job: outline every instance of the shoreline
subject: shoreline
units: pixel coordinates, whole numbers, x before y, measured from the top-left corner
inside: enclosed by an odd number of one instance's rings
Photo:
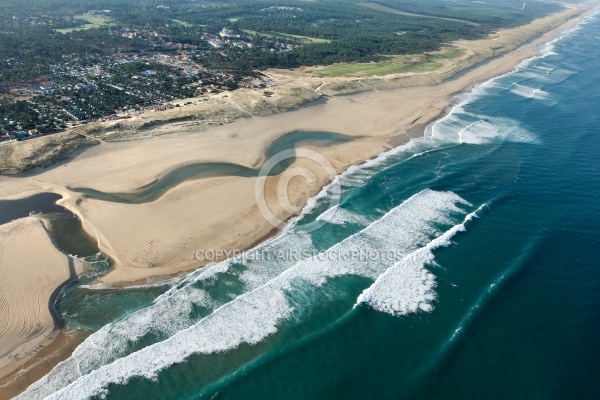
[[[336,172],[340,173],[352,165],[360,164],[376,157],[385,151],[406,143],[426,126],[446,113],[451,101],[457,94],[467,92],[479,83],[510,72],[523,60],[536,56],[536,46],[548,42],[554,37],[568,29],[590,14],[589,10],[569,20],[558,27],[532,38],[515,49],[473,66],[461,76],[434,86],[394,89],[380,92],[382,100],[371,101],[370,106],[379,101],[391,101],[400,93],[415,93],[427,89],[434,94],[444,94],[440,86],[463,86],[441,98],[428,99],[426,112],[421,112],[418,118],[405,121],[400,128],[387,129],[384,134],[354,140],[350,146],[338,145],[324,152],[328,158],[332,157]],[[166,266],[142,267],[128,265],[128,260],[118,256],[122,249],[115,248],[113,236],[109,240],[102,232],[114,233],[103,228],[99,222],[109,215],[126,215],[131,207],[114,207],[98,201],[93,201],[67,189],[65,183],[69,181],[69,172],[86,164],[86,160],[95,160],[111,150],[102,151],[103,144],[79,153],[77,157],[64,164],[68,171],[58,170],[59,166],[36,174],[7,178],[9,185],[0,191],[0,199],[18,199],[25,193],[29,195],[49,190],[64,197],[58,202],[79,217],[86,231],[97,240],[99,249],[113,259],[116,266],[109,274],[109,279],[99,281],[117,287],[147,282],[151,278],[175,276],[202,266],[195,262],[189,263],[189,257]],[[199,201],[198,193],[217,189],[217,195],[210,198],[207,203],[217,202],[227,196],[253,193],[254,183],[225,177],[221,178],[207,178],[200,181],[187,181],[169,189],[157,202],[160,207],[150,207],[139,215],[130,217],[129,221],[156,213],[167,204],[172,207],[191,204],[183,201],[186,195],[192,195],[191,201]],[[266,149],[273,141],[294,130],[302,129],[298,120],[303,120],[312,108],[311,104],[298,110],[261,117],[253,117],[248,121],[238,121],[209,129],[217,139],[239,130],[241,124],[251,125],[250,131],[256,131],[269,125],[276,125],[267,134],[262,136],[259,142]],[[237,212],[229,213],[235,219],[228,225],[213,218],[204,230],[212,231],[223,230],[246,218],[254,220],[252,224],[244,227],[241,239],[230,241],[229,245],[244,249],[248,249],[278,233],[275,227],[258,226],[256,220],[261,217],[253,205],[242,202],[234,204],[238,206]],[[160,171],[164,163],[142,176],[125,175],[115,179],[102,177],[97,173],[76,177],[75,182],[88,180],[104,188],[130,189],[149,176],[156,170]],[[328,97],[326,103],[313,106],[322,109],[321,113],[327,113],[328,109],[335,111],[341,107],[353,104],[375,94],[371,91]],[[292,201],[301,208],[307,200],[318,193],[328,182],[322,173],[312,185],[295,185]],[[12,396],[25,389],[32,379],[12,372],[0,378],[0,391],[9,390]],[[253,166],[261,162],[260,151],[245,155],[236,154],[227,161],[235,162],[237,156],[243,165]],[[56,340],[44,350],[57,347],[48,357],[57,357],[57,363],[69,354],[55,355],[65,349],[60,344],[61,340]],[[45,364],[35,366],[39,378],[54,366]],[[272,131],[281,131],[279,126],[289,122],[297,124],[278,135]],[[216,238],[211,243],[217,247],[223,236],[214,233],[208,235]],[[277,210],[284,220],[291,218],[293,214]],[[129,151],[143,142],[127,142]],[[498,70],[483,70],[494,63],[500,64]],[[175,145],[171,147],[173,154],[185,147]],[[147,145],[146,149],[157,151],[161,146]],[[25,363],[32,363],[43,356],[39,354]],[[79,342],[74,338],[69,348],[74,349]],[[154,142],[167,142],[179,139],[165,138]],[[326,105],[332,100],[336,101],[335,107]],[[300,113],[299,118],[290,117],[291,113]],[[67,337],[60,330],[56,337]],[[57,294],[64,286],[65,282],[56,289]],[[184,164],[171,164],[172,169]],[[351,136],[359,136],[358,129]],[[203,149],[210,147],[210,139]],[[194,144],[203,144],[199,138]],[[75,167],[71,168],[66,166],[73,163]],[[351,152],[350,156],[341,153]],[[252,119],[261,121],[251,123]],[[0,181],[7,183],[1,176]],[[132,224],[131,233],[136,225]],[[117,147],[110,143],[108,147]],[[302,162],[293,164],[302,166]],[[167,215],[167,220],[174,215]],[[192,229],[198,228],[193,223]],[[210,217],[201,216],[206,220]],[[13,378],[12,382],[4,384]],[[338,133],[346,134],[343,130]]]
[[[467,83],[455,91],[449,93],[441,100],[444,105],[438,107],[436,111],[430,114],[422,121],[423,115],[416,119],[401,133],[391,136],[384,136],[386,143],[380,146],[381,151],[369,154],[356,162],[346,163],[337,169],[338,174],[344,172],[349,166],[359,165],[376,158],[382,153],[409,142],[413,138],[421,136],[425,127],[434,121],[444,116],[449,110],[452,99],[461,94],[471,91],[475,86],[488,80],[511,72],[520,62],[539,55],[537,47],[552,40],[556,36],[571,28],[594,11],[587,9],[549,31],[536,34],[514,49],[504,53],[497,54],[456,73],[449,78],[438,84],[438,86],[455,81],[470,73],[476,73],[486,66],[496,61],[501,62],[514,53],[525,51],[525,54],[517,55],[500,69],[487,74],[485,73],[475,79],[468,79]],[[149,278],[170,278],[206,265],[207,263],[197,263],[161,273],[141,274],[140,278],[125,275],[106,280],[102,278],[98,281],[116,287],[123,287],[146,283]],[[277,234],[278,229],[273,227],[261,235],[255,235],[251,241],[240,249],[247,250]],[[264,149],[269,148],[274,141],[303,128],[296,128],[282,132],[265,145]],[[302,106],[300,110],[287,111],[288,114],[321,106],[319,99]],[[312,196],[307,196],[305,201],[317,194],[330,181],[325,181],[312,188]],[[109,248],[105,247],[99,242],[100,249],[107,252],[108,256],[119,262],[119,258]],[[365,92],[345,93],[333,96],[336,98],[357,96]],[[257,161],[252,166],[264,161],[259,154]],[[286,221],[295,216],[293,213],[285,216]],[[268,115],[267,118],[275,118],[283,114]],[[406,90],[406,88],[388,90],[390,92]],[[364,136],[366,138],[376,139],[376,137]],[[85,217],[81,218],[85,225]],[[328,100],[334,98],[327,96]],[[341,134],[346,134],[342,130]],[[151,268],[156,272],[156,268]]]
[[[471,90],[476,84],[510,71],[522,60],[535,56],[537,52],[534,47],[549,40],[559,32],[564,31],[591,12],[588,8],[550,31],[538,34],[526,40],[524,44],[507,53],[499,54],[459,71],[443,82],[433,87],[429,86],[410,88],[392,89],[379,93],[388,93],[431,89],[458,82],[456,90],[448,92],[430,102],[430,112],[421,114],[410,123],[405,123],[403,129],[396,130],[396,134],[389,132],[375,136],[365,135],[365,139],[383,139],[386,143],[379,143],[378,152],[368,152],[352,162],[336,166],[339,173],[352,165],[360,164],[375,157],[392,147],[404,144],[432,121],[441,117],[446,111],[451,99],[457,95]],[[21,176],[10,178],[20,181],[29,179],[35,181],[38,188],[28,190],[34,193],[50,191],[64,196],[58,203],[77,215],[88,234],[97,239],[99,249],[104,252],[119,265],[122,261],[118,254],[102,237],[100,232],[81,210],[79,206],[85,197],[70,191],[68,185],[54,184],[49,181],[44,182],[36,178],[46,173],[38,170],[28,171]],[[185,161],[180,163],[172,164],[167,168],[161,168],[153,178],[133,185],[127,185],[125,191],[146,186],[169,171],[190,163]],[[313,107],[321,108],[327,105],[317,101],[318,105],[308,104],[297,110],[261,117],[255,116],[251,118],[277,119],[288,114],[304,112]],[[474,74],[493,63],[500,63],[507,58],[512,58],[508,63],[489,73],[484,73],[473,78],[465,75]],[[297,126],[279,132],[264,143],[262,148],[266,149],[276,140],[294,131],[305,129]],[[169,276],[202,266],[197,264],[164,273],[154,273],[150,276]],[[326,98],[328,101],[362,96],[366,92],[344,94]],[[253,167],[264,161],[264,150],[256,156],[253,163],[237,163]],[[139,279],[121,281],[112,279],[109,283],[126,286],[128,282],[139,282]],[[251,243],[258,243],[271,234],[266,233],[254,237]],[[240,121],[236,121],[227,125],[216,127],[212,130],[226,130]],[[6,196],[0,190],[0,198],[20,198],[19,193]],[[174,187],[163,194],[163,198],[178,188]],[[221,161],[223,158],[216,157],[205,161]],[[86,157],[86,151],[79,152],[78,157]],[[525,54],[510,56],[525,50]],[[348,136],[363,136],[354,132]],[[461,84],[460,79],[464,77],[467,82]],[[156,267],[152,267],[153,272],[158,272]],[[106,145],[113,145],[113,143],[102,143]],[[250,248],[248,242],[244,248]],[[340,134],[347,134],[342,129]],[[180,187],[190,182],[183,182]],[[55,166],[50,172],[59,168]],[[291,213],[286,219],[292,218]],[[170,140],[169,137],[161,140]],[[331,132],[337,131],[331,128]],[[308,130],[315,128],[304,128]]]
[[[526,44],[506,53],[494,56],[460,71],[440,84],[434,86],[394,89],[377,92],[385,100],[393,100],[395,95],[410,94],[425,90],[435,92],[423,102],[429,109],[425,112],[417,107],[409,111],[417,112],[417,118],[406,121],[395,121],[387,126],[387,131],[379,132],[375,136],[361,133],[372,133],[377,127],[370,128],[364,132],[351,132],[348,136],[365,136],[365,141],[371,139],[376,142],[375,149],[364,152],[349,162],[337,163],[336,168],[338,173],[353,165],[362,163],[391,148],[405,143],[423,127],[443,115],[450,103],[450,99],[460,93],[468,91],[478,83],[510,71],[522,60],[535,56],[537,52],[534,47],[544,42],[549,41],[551,37],[573,25],[590,13],[588,9],[551,30],[525,40]],[[188,258],[186,262],[171,263],[167,268],[161,268],[160,263],[150,262],[150,268],[139,267],[129,260],[123,260],[118,249],[114,249],[111,245],[112,240],[107,240],[92,219],[82,211],[81,204],[86,201],[85,196],[68,190],[69,184],[54,183],[49,180],[42,181],[39,177],[47,174],[51,175],[60,167],[57,166],[47,171],[29,171],[22,176],[13,178],[19,181],[28,179],[34,181],[41,191],[52,191],[63,196],[59,203],[78,216],[88,234],[97,239],[98,248],[115,261],[116,270],[121,264],[136,272],[130,277],[123,276],[107,279],[102,282],[123,286],[134,282],[139,283],[146,277],[171,276],[203,266]],[[253,161],[229,159],[217,155],[203,160],[183,160],[158,169],[147,179],[129,176],[125,185],[116,185],[123,192],[131,191],[148,184],[167,172],[194,161],[228,161],[251,167],[260,164],[264,159],[264,149],[268,148],[274,141],[293,131],[302,130],[319,130],[348,134],[346,129],[319,129],[318,124],[308,127],[300,125],[292,126],[286,129],[278,129],[261,143],[259,153],[254,155]],[[265,122],[276,126],[282,123],[276,120],[286,120],[288,116],[295,114],[312,114],[306,111],[328,108],[328,104],[335,102],[340,103],[345,101],[360,102],[360,97],[372,96],[374,92],[363,92],[328,97],[326,102],[317,101],[316,106],[311,103],[297,110],[262,117],[254,115],[248,122],[260,119]],[[122,143],[106,143],[78,154],[75,160],[89,156],[89,153],[103,153],[101,147],[113,147],[123,144],[134,148],[145,141],[134,141]],[[254,233],[252,239],[235,247],[245,249],[269,236],[271,228],[268,232]],[[228,124],[211,128],[208,132],[225,132],[229,134],[238,129],[240,120]],[[168,190],[158,201],[190,182],[185,182]],[[445,85],[457,86],[450,90],[435,90]],[[496,68],[480,73],[483,69],[489,69],[492,64],[501,64]],[[161,142],[179,140],[172,138],[160,138]],[[316,194],[320,188],[312,188],[311,193]],[[89,186],[102,190],[102,186]],[[290,214],[283,219],[289,219],[294,215]],[[519,27],[509,31],[519,30],[524,27]],[[62,165],[67,167],[71,160]],[[574,11],[570,9],[559,14]],[[108,149],[104,152],[109,154],[112,150]],[[339,122],[331,128],[339,127]],[[311,196],[303,196],[306,201]],[[0,191],[0,198],[5,198]],[[235,132],[230,136],[238,136]],[[472,78],[469,74],[477,75]],[[141,270],[147,270],[145,274]]]
[[[55,307],[58,296],[65,286],[84,270],[84,264],[78,260],[61,252],[56,246],[47,227],[47,221],[37,216],[31,216],[0,225],[0,256],[2,263],[0,270],[2,277],[0,284],[0,297],[2,301],[0,308],[3,320],[2,335],[0,342],[0,380],[12,375],[25,364],[37,358],[37,353],[52,342],[61,329],[63,325]],[[30,243],[36,243],[36,252],[31,252]]]
[[[28,386],[32,384],[45,375],[60,362],[69,357],[79,344],[87,337],[77,333],[74,335],[63,330],[55,331],[53,339],[43,343],[46,346],[36,353],[36,356],[27,360],[20,366],[18,370],[11,373],[0,378],[0,394],[4,398],[11,398],[16,396],[26,390]]]

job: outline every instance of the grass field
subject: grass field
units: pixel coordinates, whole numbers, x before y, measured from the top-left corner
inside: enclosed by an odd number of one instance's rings
[[[104,16],[93,15],[90,14],[80,15],[73,17],[76,19],[88,22],[78,27],[61,29],[55,30],[60,33],[67,33],[79,30],[83,30],[94,29],[99,28],[103,26],[108,26],[112,22],[111,18]]]
[[[191,27],[194,26],[193,24],[183,21],[175,19],[172,19],[170,20],[181,26],[187,27]]]
[[[251,30],[242,30],[245,32],[252,35],[257,35],[261,36],[270,37],[289,38],[301,41],[305,43],[331,43],[331,40],[319,38],[281,33],[282,32],[271,32],[267,33],[259,32]]]
[[[287,34],[276,32],[275,33],[276,36],[293,38],[294,39],[300,40],[307,43],[331,43],[331,40],[328,39],[316,38],[305,36]]]
[[[357,63],[339,64],[328,67],[316,69],[311,72],[321,76],[328,77],[353,76],[360,77],[379,76],[409,72],[423,72],[435,70],[443,65],[437,60],[450,59],[459,56],[460,52],[457,48],[445,48],[440,52],[432,54],[397,56],[389,56],[385,61],[368,63]]]
[[[422,14],[411,13],[402,11],[389,7],[375,3],[366,2],[368,3],[359,3],[359,5],[379,11],[391,13],[400,15],[416,17],[421,17],[454,21],[464,23],[469,25],[478,26],[479,24],[471,21],[453,18],[435,16]]]

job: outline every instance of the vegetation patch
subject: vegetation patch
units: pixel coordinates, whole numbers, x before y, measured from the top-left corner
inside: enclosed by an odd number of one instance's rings
[[[38,166],[46,166],[65,159],[72,153],[90,146],[96,145],[100,143],[98,140],[90,139],[72,132],[65,132],[21,142],[6,143],[0,146],[0,174],[16,174]]]
[[[331,43],[332,41],[328,39],[310,37],[306,36],[298,35],[287,34],[278,32],[273,33],[278,37],[291,38],[296,39],[306,43]]]
[[[176,19],[172,19],[170,20],[180,26],[187,27],[192,27],[195,25],[181,20]]]
[[[298,35],[289,34],[278,32],[267,32],[269,33],[255,31],[251,30],[245,29],[241,30],[249,34],[254,35],[275,38],[285,38],[289,39],[296,40],[306,43],[331,43],[332,41],[328,39],[317,38],[313,37]]]
[[[361,63],[346,63],[334,65],[330,67],[322,68],[313,70],[313,72],[321,76],[331,77],[350,76],[360,77],[381,76],[393,74],[412,72],[423,72],[435,70],[443,65],[438,60],[450,59],[458,57],[461,53],[458,49],[451,47],[446,47],[442,51],[431,54],[415,55],[402,55],[386,57],[383,61],[379,62]]]
[[[401,15],[415,17],[432,18],[460,22],[475,26],[479,26],[479,24],[474,22],[462,19],[438,16],[426,14],[420,14],[402,11],[391,7],[386,6],[376,3],[359,3],[359,5],[373,9],[379,11]]]
[[[83,15],[79,15],[72,18],[79,20],[86,21],[88,22],[78,27],[59,29],[56,29],[57,32],[62,33],[69,33],[75,31],[83,30],[96,29],[105,26],[109,26],[112,21],[112,19],[108,17],[98,15],[87,14]]]

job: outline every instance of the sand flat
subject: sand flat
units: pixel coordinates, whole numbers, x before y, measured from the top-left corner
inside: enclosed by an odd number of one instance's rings
[[[188,181],[175,187],[154,202],[139,204],[123,204],[78,197],[74,195],[62,204],[70,208],[76,206],[83,220],[95,233],[101,249],[115,258],[117,266],[112,272],[102,278],[102,282],[115,284],[136,281],[150,276],[167,275],[200,267],[207,263],[195,258],[196,250],[243,250],[254,244],[257,240],[270,234],[274,228],[262,216],[255,202],[255,188],[258,178],[240,177],[220,177]],[[322,149],[319,149],[339,172],[348,165],[362,160],[387,148],[385,140],[371,140],[355,141]],[[312,171],[317,179],[309,184],[301,179],[292,181],[288,190],[288,200],[299,208],[328,182],[327,172],[309,160],[299,159],[291,168],[302,166]],[[266,200],[275,215],[282,220],[288,219],[292,214],[282,209],[275,191],[269,187],[278,183],[278,177],[272,177],[267,180]]]
[[[3,377],[8,371],[13,370],[39,350],[38,345],[45,345],[55,329],[55,323],[49,309],[51,296],[55,290],[75,273],[82,270],[82,263],[61,253],[53,243],[42,220],[36,217],[28,217],[0,226],[0,321],[0,371]]]
[[[258,211],[253,194],[256,180],[252,178],[226,177],[187,181],[172,188],[155,202],[140,204],[119,204],[92,199],[68,189],[81,186],[108,192],[133,192],[179,166],[200,162],[229,162],[255,168],[263,163],[266,149],[279,137],[294,130],[335,132],[359,138],[352,142],[314,149],[327,157],[339,173],[349,166],[370,159],[389,147],[409,140],[410,129],[437,117],[448,105],[450,96],[486,79],[509,71],[520,61],[536,54],[535,46],[549,40],[552,36],[576,23],[579,11],[570,9],[518,28],[500,31],[482,40],[456,43],[467,54],[443,71],[361,80],[360,84],[370,90],[343,96],[335,96],[297,110],[265,116],[256,116],[200,131],[186,130],[184,134],[143,140],[102,144],[86,150],[64,165],[44,171],[32,178],[14,178],[20,181],[62,194],[65,198],[60,203],[82,218],[85,229],[98,240],[99,247],[115,260],[115,270],[103,278],[104,282],[125,284],[145,278],[190,270],[201,266],[193,256],[197,249],[242,250],[273,232],[273,228]],[[301,204],[328,182],[323,171],[313,165],[308,167],[317,176],[313,182],[296,182],[288,188],[289,202]],[[293,73],[271,71],[282,86],[296,85],[321,91],[334,81],[301,77]],[[506,50],[507,53],[464,73],[460,77],[437,84],[449,74]],[[273,213],[281,220],[293,215],[283,210],[278,198],[268,194]],[[542,33],[547,33],[519,47],[523,42]],[[293,167],[303,166],[300,159]],[[173,130],[173,126],[156,128]],[[236,96],[226,99],[235,103]]]
[[[237,163],[254,168],[264,162],[264,152],[274,140],[293,130],[331,131],[357,137],[353,142],[326,147],[304,146],[324,155],[339,172],[350,166],[371,158],[386,149],[407,142],[411,128],[422,125],[444,112],[451,95],[469,89],[473,84],[510,71],[519,61],[536,55],[535,47],[578,22],[582,18],[573,10],[569,10],[515,29],[500,31],[483,40],[456,43],[464,52],[461,58],[450,63],[441,71],[366,79],[357,83],[352,79],[327,80],[311,77],[303,71],[268,71],[280,84],[307,87],[331,97],[298,110],[266,116],[256,116],[200,131],[182,127],[180,134],[129,142],[105,143],[87,149],[60,166],[42,171],[33,176],[0,177],[0,199],[22,198],[44,191],[52,191],[64,196],[60,203],[79,216],[88,232],[98,240],[100,248],[115,260],[116,268],[102,280],[112,284],[126,285],[152,277],[177,273],[204,265],[193,256],[198,249],[245,249],[274,232],[273,228],[258,211],[254,197],[255,178],[225,177],[188,181],[174,187],[155,202],[136,205],[109,203],[91,199],[72,191],[68,187],[84,186],[108,192],[132,192],[179,166],[195,162],[219,161]],[[54,328],[47,301],[53,290],[68,278],[68,259],[54,247],[39,219],[28,218],[0,227],[0,311],[3,321],[10,321],[0,334],[0,378],[21,365],[6,357],[18,351],[23,354]],[[303,167],[315,172],[315,181],[293,180],[288,188],[288,201],[300,207],[328,181],[328,177],[308,161],[299,159],[291,168]],[[278,180],[269,178],[267,182],[267,199],[274,214],[283,219],[292,215],[281,208],[275,192]],[[498,54],[504,54],[454,79],[439,83],[461,69]],[[364,91],[343,96],[331,88],[341,83]],[[234,96],[228,100],[243,107],[258,98],[256,93],[239,94],[249,98],[241,101]],[[25,385],[17,373],[11,388]],[[178,124],[157,129],[177,133]],[[43,271],[36,267],[42,264],[46,266]],[[521,45],[532,37],[536,39]]]

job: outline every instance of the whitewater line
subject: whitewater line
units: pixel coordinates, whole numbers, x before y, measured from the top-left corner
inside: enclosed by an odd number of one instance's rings
[[[477,121],[475,121],[468,125],[466,127],[459,131],[458,135],[459,141],[459,143],[463,144],[463,138],[462,134],[472,126],[478,122],[480,122],[479,120]]]
[[[299,279],[318,287],[332,278],[349,274],[363,276],[374,280],[395,260],[387,259],[370,260],[349,265],[329,256],[348,255],[359,249],[365,248],[375,251],[394,251],[399,254],[409,252],[437,231],[436,224],[449,223],[450,214],[465,211],[458,208],[456,204],[469,204],[463,198],[451,192],[438,192],[426,189],[409,198],[361,231],[345,239],[317,256],[298,262],[261,286],[222,305],[193,325],[178,332],[161,342],[156,343],[97,368],[82,377],[65,376],[59,371],[51,378],[43,379],[29,388],[22,398],[85,398],[89,396],[104,394],[108,384],[125,384],[131,378],[137,376],[152,379],[162,370],[182,361],[195,354],[207,354],[231,350],[244,343],[254,344],[277,332],[277,327],[280,321],[287,318],[293,311],[285,292],[292,290],[292,281]]]
[[[427,263],[432,262],[434,258],[433,251],[441,247],[446,247],[452,244],[451,240],[457,233],[466,231],[466,223],[475,218],[479,218],[478,213],[489,204],[485,203],[466,216],[463,222],[454,226],[422,247],[409,254],[378,277],[374,283],[360,294],[354,307],[362,304],[367,305],[376,310],[397,316],[403,315],[420,310],[428,312],[434,308],[430,303],[436,298],[433,289],[435,285],[435,276],[424,268]],[[407,293],[414,296],[412,302],[407,302],[405,298]],[[416,287],[416,294],[414,288],[415,279],[420,286]],[[415,296],[419,298],[418,302],[413,301]]]

